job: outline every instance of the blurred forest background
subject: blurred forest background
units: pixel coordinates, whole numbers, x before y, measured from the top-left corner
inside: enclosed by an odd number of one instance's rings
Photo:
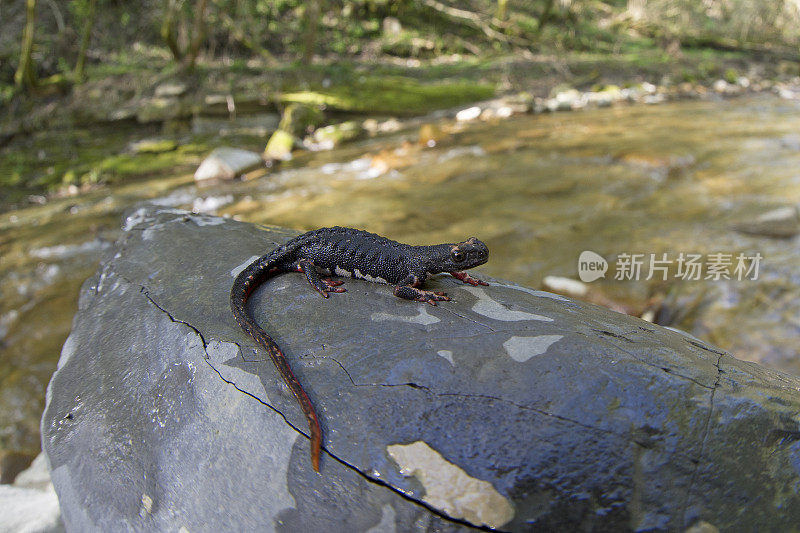
[[[765,54],[784,59],[797,59],[800,45],[800,0],[542,0],[528,1],[512,0],[448,2],[436,0],[317,0],[305,2],[294,0],[148,0],[133,3],[114,0],[19,0],[0,4],[0,102],[7,104],[16,92],[54,84],[62,87],[125,72],[171,68],[246,68],[248,58],[258,58],[262,65],[326,63],[339,60],[430,59],[456,53],[464,58],[484,57],[512,51],[563,53],[570,51],[634,56],[655,49],[674,56],[682,50],[704,48]]]
[[[114,0],[19,0],[0,4],[0,148],[9,148],[0,179],[0,210],[31,195],[49,194],[64,186],[109,183],[115,172],[95,170],[98,166],[38,169],[30,153],[10,148],[11,140],[27,133],[133,120],[141,124],[166,123],[202,114],[247,112],[247,106],[282,110],[290,101],[314,105],[336,112],[391,116],[418,115],[506,94],[524,92],[539,97],[565,87],[597,91],[610,84],[625,86],[645,82],[673,88],[681,84],[710,87],[715,81],[788,80],[800,75],[800,0],[534,0],[472,0],[464,2],[445,0],[311,0],[149,0],[133,3]],[[697,96],[694,86],[682,92]]]

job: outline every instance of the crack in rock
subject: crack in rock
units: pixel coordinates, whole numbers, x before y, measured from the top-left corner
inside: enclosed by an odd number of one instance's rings
[[[615,343],[610,341],[602,336],[598,336],[601,342],[605,343],[625,353],[638,362],[653,368],[658,368],[663,372],[676,377],[686,380],[695,384],[700,387],[711,390],[713,390],[714,385],[709,385],[702,383],[691,377],[679,373],[667,367],[662,366],[646,360]],[[720,356],[721,359],[722,354]]]
[[[612,430],[589,425],[570,418],[533,407],[519,404],[505,398],[480,394],[446,393],[436,392],[426,386],[411,382],[401,383],[356,383],[344,365],[332,356],[325,354],[324,358],[334,361],[342,370],[354,387],[406,387],[440,397],[448,396],[472,400],[485,400],[502,402],[519,409],[531,411],[586,429],[614,436],[624,441],[642,445],[633,435],[618,433]],[[254,399],[280,416],[290,428],[309,439],[309,434],[290,422],[286,415],[277,408],[256,395],[241,388],[233,381],[225,378],[219,370],[210,360],[208,345],[201,331],[189,322],[176,318],[150,296],[147,287],[120,276],[123,280],[132,285],[138,285],[141,293],[154,306],[167,316],[172,322],[184,325],[193,331],[201,340],[205,354],[204,361],[224,382],[232,386],[241,393]],[[425,502],[412,496],[380,479],[374,478],[353,464],[334,454],[323,445],[322,449],[327,456],[356,473],[370,483],[385,487],[413,504],[421,506],[445,520],[477,530],[498,531],[487,527],[482,527],[448,515]],[[719,355],[716,364],[718,372],[716,382],[712,388],[699,383],[694,379],[669,372],[668,373],[689,380],[702,387],[711,389],[709,414],[706,420],[700,454],[701,458],[708,435],[713,407],[713,395],[721,380],[720,362],[723,355]],[[687,511],[689,497],[699,468],[700,457],[690,457],[680,452],[672,452],[677,456],[685,458],[696,464],[682,506],[684,517]],[[606,341],[645,364],[657,366],[641,360],[614,343]],[[231,341],[237,346],[242,350],[242,344]],[[660,448],[649,443],[648,447]],[[313,351],[307,355],[317,355]]]
[[[629,343],[634,343],[634,341],[626,336],[630,332],[619,333],[615,333],[607,330],[591,328],[591,331],[596,333],[601,336],[605,336],[609,337],[618,338],[623,340]]]
[[[188,327],[198,335],[203,345],[205,355],[207,359],[209,356],[207,349],[208,345],[199,329],[185,321],[174,318],[172,314],[157,303],[150,295],[148,289],[144,286],[140,285],[140,291],[150,303],[163,313],[167,315],[172,322],[182,324]],[[125,281],[130,282],[127,278]]]
[[[472,318],[457,312],[449,307],[442,306],[442,310],[450,313],[464,320],[472,322],[478,325],[486,328],[490,330],[491,333],[497,331],[492,327],[484,323],[479,320]]]
[[[700,466],[710,432],[711,419],[714,411],[714,398],[717,390],[721,383],[721,377],[723,372],[721,368],[721,360],[724,354],[720,352],[713,353],[720,353],[715,364],[717,371],[717,376],[714,384],[709,396],[709,401],[708,414],[705,420],[700,448],[697,457],[691,459],[694,466],[686,492],[684,496],[680,515],[686,525],[687,522],[687,514],[692,492]],[[708,351],[714,351],[708,348]]]
[[[633,434],[619,433],[613,430],[586,424],[562,415],[555,414],[539,408],[520,404],[506,398],[476,393],[472,394],[464,393],[437,392],[426,386],[411,382],[404,383],[369,383],[353,384],[357,387],[408,387],[438,397],[452,397],[470,400],[487,400],[500,402],[521,410],[532,411],[543,416],[548,417],[592,431],[614,436],[624,441],[632,443],[645,448],[664,450],[664,446],[656,445],[651,441],[642,441]],[[695,462],[695,458],[679,451],[670,451],[672,455]]]
[[[310,438],[308,433],[291,423],[283,412],[254,394],[241,388],[234,382],[225,378],[219,370],[212,364],[208,351],[208,344],[199,329],[186,321],[175,318],[172,314],[159,304],[150,296],[149,291],[145,286],[131,281],[120,275],[122,279],[130,285],[139,287],[141,294],[157,309],[167,316],[172,322],[184,325],[193,331],[201,340],[205,354],[204,361],[222,381],[231,386],[241,393],[257,401],[281,417],[288,426],[306,438]],[[449,515],[423,501],[412,496],[382,480],[372,477],[356,466],[339,457],[323,446],[322,451],[329,457],[345,467],[351,470],[369,483],[383,487],[391,491],[410,503],[424,508],[428,511],[446,521],[476,530],[493,531],[498,530],[479,526]],[[428,390],[427,388],[411,383],[406,385],[419,389]],[[334,360],[346,373],[350,377],[344,366],[331,357],[325,357]],[[240,343],[232,342],[236,344],[241,349]]]
[[[176,318],[168,311],[155,301],[149,294],[148,290],[145,286],[139,285],[140,291],[150,303],[169,318],[172,322],[181,324],[186,326],[198,335],[202,343],[205,356],[204,360],[213,371],[226,383],[233,386],[236,390],[254,399],[263,405],[267,407],[283,418],[284,421],[293,429],[307,438],[309,438],[308,434],[293,424],[287,419],[286,415],[274,406],[256,395],[237,386],[235,382],[226,379],[210,360],[210,355],[208,352],[208,344],[199,329],[188,322]],[[237,346],[241,349],[240,343],[232,342]],[[125,281],[135,285],[126,279]]]
[[[331,360],[337,364],[341,369],[347,377],[350,382],[353,386],[357,386],[355,382],[348,371],[342,363],[332,356],[327,355],[323,358]]]

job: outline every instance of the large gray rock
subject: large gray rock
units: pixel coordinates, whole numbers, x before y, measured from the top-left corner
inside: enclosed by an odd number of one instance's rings
[[[737,360],[686,335],[587,304],[498,281],[486,288],[465,286],[448,277],[430,285],[448,291],[454,300],[434,307],[395,298],[387,286],[348,279],[348,292],[321,299],[299,274],[282,274],[252,295],[252,312],[281,346],[318,409],[325,436],[321,475],[311,469],[305,419],[267,357],[241,332],[229,313],[228,294],[234,275],[254,257],[290,238],[293,233],[177,211],[139,210],[128,216],[119,246],[82,290],[78,315],[49,388],[41,432],[66,526],[72,530],[265,530],[310,531],[463,530],[474,524],[509,530],[678,530],[705,522],[722,529],[789,531],[800,523],[800,379]]]

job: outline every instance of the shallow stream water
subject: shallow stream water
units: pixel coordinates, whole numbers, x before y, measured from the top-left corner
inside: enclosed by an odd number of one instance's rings
[[[334,225],[354,226],[414,244],[453,241],[476,235],[489,245],[490,261],[479,272],[538,288],[545,276],[577,277],[578,256],[585,250],[594,251],[610,263],[606,278],[589,283],[589,298],[638,313],[648,311],[663,324],[682,328],[741,357],[800,374],[800,240],[743,235],[732,227],[778,206],[800,206],[800,103],[765,96],[723,101],[691,101],[517,117],[487,122],[430,121],[423,129],[421,144],[419,123],[332,151],[301,154],[291,165],[256,179],[197,187],[188,168],[19,209],[0,214],[0,350],[0,449],[35,454],[38,449],[38,419],[43,406],[45,389],[76,310],[78,289],[119,235],[122,211],[142,201],[235,217],[242,220],[305,229]],[[761,254],[757,279],[731,279],[687,281],[676,277],[677,259],[681,253],[747,255]],[[647,262],[639,280],[613,280],[620,255],[636,253],[672,260],[666,275],[647,280]],[[244,139],[238,146],[259,151],[263,139]]]

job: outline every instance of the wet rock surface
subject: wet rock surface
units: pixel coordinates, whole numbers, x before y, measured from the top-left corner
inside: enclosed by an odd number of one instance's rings
[[[75,531],[137,529],[391,530],[460,530],[480,526],[505,530],[594,529],[681,529],[705,522],[719,528],[788,530],[800,521],[799,379],[738,360],[691,337],[591,305],[498,281],[487,287],[469,287],[445,277],[429,283],[435,290],[446,290],[454,300],[433,307],[394,298],[388,286],[347,279],[348,292],[322,300],[300,275],[282,274],[255,292],[250,301],[254,315],[281,346],[316,406],[324,433],[321,476],[310,468],[305,418],[268,358],[238,327],[229,313],[228,294],[234,275],[253,259],[295,234],[177,210],[137,210],[126,217],[124,238],[81,291],[80,308],[50,387],[41,430],[66,526]]]

